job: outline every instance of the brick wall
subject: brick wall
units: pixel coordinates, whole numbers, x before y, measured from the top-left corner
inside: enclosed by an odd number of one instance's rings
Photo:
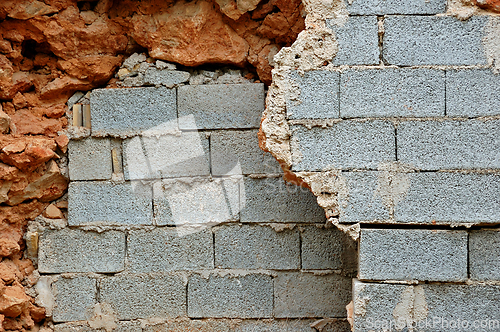
[[[54,302],[52,313],[55,331],[93,331],[110,325],[126,331],[316,331],[310,325],[319,319],[328,318],[326,330],[348,331],[345,307],[352,298],[351,280],[356,270],[356,245],[347,235],[325,224],[326,220],[313,195],[306,189],[287,184],[282,179],[282,171],[275,159],[258,148],[257,132],[264,105],[264,85],[260,83],[189,85],[164,86],[104,89],[92,90],[88,100],[91,111],[91,130],[72,128],[83,133],[75,134],[68,147],[69,166],[68,225],[39,228],[38,270],[49,283]],[[156,77],[173,76],[174,71],[157,71]]]

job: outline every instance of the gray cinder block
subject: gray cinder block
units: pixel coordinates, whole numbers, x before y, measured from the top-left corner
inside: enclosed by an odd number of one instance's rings
[[[402,122],[397,128],[397,142],[398,160],[402,162],[423,170],[456,169],[500,169],[500,120],[491,120],[487,121],[475,120],[459,121],[412,121]]]
[[[389,208],[378,193],[379,183],[384,183],[381,173],[376,171],[368,171],[364,172],[342,172],[340,176],[340,195],[338,196],[339,220],[346,223],[363,221],[368,222],[382,221],[390,218],[390,212]],[[391,192],[391,189],[387,189],[386,192]],[[407,175],[403,175],[403,178],[407,178]]]
[[[484,28],[489,19],[487,16],[476,16],[464,21],[451,16],[390,16],[385,18],[384,25],[385,32],[384,36],[383,55],[388,64],[409,66],[422,65],[487,65],[487,60],[482,41],[484,34]]]
[[[357,265],[357,260],[356,243],[347,235],[335,227],[328,228],[313,226],[301,226],[301,247],[302,269],[309,269],[313,270],[326,269],[342,270],[345,272],[352,272],[356,271]]]
[[[108,231],[100,233],[67,228],[60,230],[47,230],[42,233],[39,244],[38,268],[41,273],[87,272],[112,273],[124,270],[125,252],[125,236],[123,232],[115,231]]]
[[[105,139],[87,138],[82,140],[70,140],[68,149],[69,165],[68,164],[70,178],[72,181],[81,180],[106,180],[111,179],[112,167],[110,139]]]
[[[445,116],[445,74],[443,70],[420,68],[415,69],[399,68],[386,68],[384,69],[347,70],[341,73],[340,90],[340,116],[344,118],[367,117],[412,117]]]
[[[296,96],[299,100],[292,100],[290,95],[286,100],[287,116],[290,119],[307,119],[330,118],[339,118],[339,72],[324,70],[307,71],[301,76],[294,70],[290,75],[290,80],[294,82],[297,86],[299,94]]]
[[[467,243],[468,239],[466,231],[408,229],[362,229],[360,238],[359,257],[359,278],[365,280],[410,280],[433,281],[446,281],[450,282],[465,281],[467,277]]]
[[[53,310],[52,318],[54,322],[81,321],[90,318],[92,308],[97,302],[96,297],[97,291],[96,284],[96,280],[85,276],[78,276],[73,278],[67,278],[59,277],[52,285],[56,305]]]
[[[496,230],[479,230],[470,232],[469,249],[469,253],[470,271],[471,279],[484,281],[489,280],[500,280],[500,232]]]
[[[445,12],[446,10],[447,0],[419,0],[415,1],[395,0],[357,0],[352,2],[346,1],[347,11],[352,15],[376,15],[399,14],[436,14]]]
[[[436,172],[428,172],[424,173],[409,173],[410,184],[409,189],[403,199],[395,206],[395,220],[403,222],[422,222],[426,223],[437,222],[479,222],[494,223],[500,221],[500,176],[495,174],[472,174]]]
[[[186,315],[186,286],[184,278],[178,275],[161,275],[157,274],[151,275],[141,274],[139,275],[124,275],[106,278],[101,281],[100,286],[100,301],[110,304],[117,314],[119,320],[145,319],[154,317],[173,318]]]
[[[500,286],[479,285],[436,284],[410,285],[373,283],[363,283],[358,281],[354,283],[354,331],[382,330],[392,332],[406,330],[411,323],[411,329],[421,331],[449,331],[453,330],[462,332],[488,330],[497,330],[500,325],[498,317],[500,290]]]
[[[260,123],[261,114],[264,109],[264,85],[260,83],[256,84],[224,84],[202,85],[182,86],[178,88],[178,104],[179,124],[180,130],[240,128],[258,128]]]
[[[278,232],[272,228],[267,226],[235,225],[220,226],[214,231],[215,235],[215,264],[217,268],[244,269],[300,269],[300,239],[298,229],[288,229]]]
[[[158,70],[155,68],[150,67],[146,71],[144,75],[144,83],[149,85],[149,84],[158,86],[161,85],[171,88],[184,82],[188,81],[190,76],[189,72],[165,69],[163,70]]]
[[[356,169],[376,169],[380,163],[395,160],[395,139],[394,126],[389,121],[377,120],[362,122],[348,120],[339,122],[328,128],[315,127],[308,129],[303,126],[292,126],[292,145],[293,171],[320,171],[326,168]]]
[[[178,135],[164,135],[157,137],[147,137],[137,136],[125,140],[123,144],[124,158],[124,174],[126,180],[154,179],[191,176],[206,176],[210,175],[209,155],[209,143],[207,138],[204,133],[190,132],[184,132]]]
[[[205,278],[202,276],[195,274],[190,276],[188,284],[188,316],[194,318],[203,318],[207,317],[222,318],[268,318],[272,316],[273,304],[273,284],[271,276],[259,274],[248,274],[240,276],[209,276]]]
[[[464,69],[460,70],[446,70],[446,104],[448,116],[462,116],[466,117],[481,116],[489,116],[500,115],[500,98],[497,97],[500,95],[500,75],[495,73],[490,69]]]
[[[155,183],[153,187],[154,197],[155,221],[157,225],[172,225],[183,226],[196,225],[204,227],[223,222],[234,221],[238,219],[240,210],[239,202],[240,178],[221,179],[193,178],[185,178],[183,179],[166,179]]]
[[[54,332],[100,332],[103,330],[99,328],[92,328],[86,323],[66,323],[54,325]],[[142,332],[141,323],[137,321],[120,321],[116,323],[117,327],[113,329],[113,332]]]
[[[376,16],[349,16],[346,22],[342,25],[338,26],[329,21],[326,25],[335,32],[339,49],[335,57],[332,61],[334,65],[375,65],[380,63],[380,53],[378,37],[378,24]]]
[[[268,153],[261,150],[258,144],[257,130],[252,130],[248,131],[222,131],[212,132],[210,138],[212,174],[217,176],[249,174],[278,173],[282,172],[278,162]]]
[[[69,198],[68,203],[68,221],[69,225],[78,225],[93,222],[100,222],[124,224],[152,224],[152,188],[138,181],[115,184],[110,182],[71,182],[69,186],[68,195]]]
[[[316,275],[311,273],[291,272],[279,273],[274,280],[274,317],[285,318],[312,317],[344,317],[346,314],[345,306],[351,301],[351,278],[340,276],[336,274]]]
[[[135,272],[156,272],[213,268],[214,262],[213,235],[210,229],[201,229],[189,234],[184,234],[175,228],[157,228],[151,231],[145,230],[131,230],[127,238],[128,262],[130,271]]]
[[[291,184],[286,184],[282,178],[267,178],[261,179],[245,178],[241,188],[240,201],[241,210],[240,215],[241,222],[325,222],[325,215],[323,210],[318,205],[315,196],[308,189]]]
[[[96,89],[92,91],[90,99],[92,119],[92,136],[129,136],[146,132],[153,134],[161,134],[167,131],[172,131],[177,129],[176,91],[173,89],[148,87],[146,88]]]

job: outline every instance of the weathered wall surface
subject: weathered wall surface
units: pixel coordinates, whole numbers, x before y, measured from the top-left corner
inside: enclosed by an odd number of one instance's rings
[[[39,236],[37,264],[41,277],[37,287],[37,301],[44,306],[52,323],[45,325],[57,331],[92,331],[118,329],[143,331],[314,331],[314,323],[319,320],[325,331],[348,331],[346,305],[352,300],[351,281],[356,271],[356,245],[349,237],[334,227],[325,225],[326,219],[309,190],[284,183],[280,166],[270,155],[259,150],[257,133],[264,104],[264,84],[247,81],[238,71],[190,73],[174,69],[173,65],[160,62],[149,64],[142,56],[135,55],[125,62],[136,61],[143,67],[145,81],[154,76],[159,84],[149,87],[96,89],[76,102],[72,115],[74,124],[81,104],[90,104],[92,128],[70,127],[73,138],[68,145],[69,165],[68,219],[38,218],[29,224],[29,233]],[[210,79],[202,85],[197,74]]]
[[[290,179],[312,190],[330,221],[359,241],[359,263],[357,279],[353,285],[353,303],[349,310],[353,331],[399,331],[404,329],[423,331],[475,331],[500,328],[500,317],[498,313],[499,280],[496,274],[500,217],[500,121],[500,73],[500,17],[463,3],[441,1],[401,2],[354,1],[348,4],[306,1],[306,28],[290,48],[284,48],[278,53],[260,133],[260,145],[281,161]]]

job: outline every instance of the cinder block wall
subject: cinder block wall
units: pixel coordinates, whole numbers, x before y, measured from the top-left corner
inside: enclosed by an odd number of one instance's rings
[[[121,331],[317,331],[310,325],[323,318],[324,331],[349,331],[345,308],[352,298],[351,279],[355,276],[357,262],[356,243],[337,229],[327,225],[323,212],[307,189],[285,184],[280,167],[273,157],[259,149],[257,135],[265,94],[262,83],[190,85],[175,81],[176,87],[168,88],[171,76],[186,81],[190,74],[182,71],[156,69],[154,65],[143,62],[148,74],[155,73],[157,86],[93,90],[90,95],[91,129],[77,128],[68,148],[69,163],[68,224],[40,229],[38,269],[54,301],[51,313],[56,331],[98,331],[102,328],[115,327]]]
[[[450,4],[443,0],[419,1],[393,1],[357,0],[345,5],[348,13],[344,20],[326,18],[326,25],[334,31],[339,49],[335,58],[320,68],[300,74],[300,69],[284,65],[277,68],[284,82],[278,87],[296,87],[287,95],[286,116],[291,135],[291,169],[299,176],[312,178],[312,174],[325,175],[334,170],[336,185],[322,191],[338,196],[338,215],[330,219],[344,227],[359,223],[359,273],[353,284],[353,331],[500,331],[500,228],[500,90],[499,57],[491,55],[499,50],[500,17],[484,12],[460,21]]]

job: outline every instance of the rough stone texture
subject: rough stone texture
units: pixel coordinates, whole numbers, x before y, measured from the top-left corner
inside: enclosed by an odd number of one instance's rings
[[[237,178],[233,179],[212,179],[192,178],[190,179],[172,179],[160,181],[155,183],[153,188],[154,194],[154,199],[155,221],[157,225],[177,225],[180,232],[190,232],[189,227],[205,227],[219,223],[237,220],[240,212],[239,200],[239,194],[241,179]],[[181,227],[185,225],[185,229]]]
[[[279,232],[268,226],[234,225],[215,228],[215,265],[217,268],[230,269],[268,269],[279,270],[300,269],[300,237],[297,229],[286,229]]]
[[[64,278],[60,277],[52,286],[56,296],[55,302],[56,306],[53,310],[53,314],[52,318],[54,322],[60,322],[84,320],[90,318],[91,309],[97,302],[96,297],[97,293],[96,280],[85,276],[78,276],[74,278]]]
[[[495,324],[494,320],[498,321],[498,317],[500,289],[498,286],[438,284],[428,284],[415,286],[391,284],[367,283],[355,282],[354,287],[354,293],[355,331],[379,330],[383,328],[381,324],[385,324],[385,331],[401,331],[405,325],[396,326],[397,320],[409,321],[421,331],[459,331],[463,332],[475,330],[488,330],[480,327],[481,322]],[[454,327],[450,328],[450,321],[454,321]],[[460,324],[464,321],[468,321],[463,326]],[[492,327],[498,327],[498,323]]]
[[[447,109],[446,111],[448,116],[462,116],[466,117],[485,116],[500,115],[500,98],[484,98],[484,96],[496,96],[500,95],[500,75],[493,73],[491,69],[465,69],[463,70],[447,70],[446,75],[446,101]]]
[[[130,271],[139,273],[148,272],[158,272],[182,270],[204,269],[213,268],[214,262],[213,234],[210,229],[201,229],[190,234],[184,234],[180,232],[175,228],[158,228],[151,231],[143,230],[130,231],[127,240],[127,254],[128,258],[127,263]]]
[[[471,279],[484,281],[485,280],[500,280],[500,261],[499,257],[500,249],[500,233],[496,230],[479,230],[470,232],[469,247],[469,253],[470,275]]]
[[[69,187],[68,196],[69,196],[68,219],[69,225],[78,225],[93,222],[100,222],[124,224],[152,224],[152,191],[150,187],[137,181],[117,184],[109,182],[72,182]]]
[[[110,304],[117,314],[118,319],[123,320],[129,320],[141,318],[145,319],[154,317],[173,318],[186,315],[186,286],[184,278],[178,275],[146,275],[125,275],[103,279],[100,284],[100,301]],[[134,297],[129,295],[134,293]]]
[[[350,2],[346,1],[347,11],[352,15],[377,15],[400,14],[433,14],[444,13],[446,10],[447,1],[443,0],[418,1],[390,0],[361,0]]]
[[[262,151],[258,145],[257,130],[251,130],[249,131],[219,131],[211,133],[210,138],[210,149],[212,174],[216,176],[259,174],[274,174],[281,173],[281,169],[278,162],[268,153]]]
[[[158,70],[151,68],[145,71],[144,78],[144,83],[154,85],[156,86],[161,85],[171,88],[181,83],[187,82],[190,76],[189,72],[171,70],[167,69],[162,70]]]
[[[500,13],[500,1],[498,0],[475,0],[474,3],[478,6],[486,10],[488,10],[492,12]]]
[[[359,250],[359,269],[358,278],[364,280],[409,280],[454,282],[467,280],[468,260],[467,245],[468,237],[466,231],[427,230],[409,229],[362,229]]]
[[[339,46],[339,50],[332,62],[335,65],[375,65],[380,63],[380,54],[378,38],[378,24],[376,16],[350,16],[345,24],[340,26],[335,25],[331,20],[326,25],[335,32]]]
[[[339,118],[339,98],[338,94],[339,74],[338,72],[322,70],[316,70],[303,73],[303,77],[294,71],[291,77],[296,83],[300,92],[298,97],[290,95],[287,100],[287,117],[290,119],[305,119],[328,118]]]
[[[178,104],[179,126],[181,130],[240,128],[238,129],[253,128],[259,128],[261,114],[264,108],[264,84],[215,84],[213,85],[206,85],[184,86],[178,88]]]
[[[479,120],[468,120],[466,121],[409,121],[400,123],[397,128],[397,148],[398,160],[403,163],[409,164],[418,169],[427,170],[452,169],[496,169],[500,168],[500,124],[500,120],[483,121]]]
[[[445,74],[443,70],[426,69],[386,68],[381,69],[347,70],[342,72],[340,84],[340,116],[344,118],[367,117],[412,117],[445,116]]]
[[[273,306],[273,284],[271,276],[259,274],[250,274],[232,277],[210,276],[207,279],[200,275],[190,275],[188,286],[188,316],[194,318],[214,317],[215,318],[268,318],[272,316]]]
[[[320,171],[328,168],[355,169],[376,169],[380,163],[395,160],[395,146],[394,127],[389,121],[374,120],[369,122],[346,121],[338,122],[327,128],[316,127],[309,129],[303,126],[292,126],[292,171]]]
[[[395,220],[403,222],[419,222],[430,223],[434,221],[439,222],[475,222],[498,223],[500,219],[500,182],[499,175],[489,174],[434,173],[415,173],[409,174],[410,187],[406,195],[395,209]]]
[[[40,238],[38,258],[39,263],[38,268],[40,273],[88,272],[111,273],[122,271],[124,268],[125,254],[125,233],[116,231],[109,231],[101,233],[69,229],[64,229],[60,230],[48,230],[43,233]]]
[[[314,226],[301,226],[301,257],[302,269],[307,269],[316,270],[323,269],[342,270],[346,272],[356,271],[357,263],[356,243],[344,233],[336,228],[326,228]]]
[[[319,207],[313,194],[307,189],[298,186],[286,184],[282,178],[269,178],[259,179],[245,178],[241,189],[240,200],[240,220],[243,222],[312,222],[325,223],[325,218],[324,211]]]
[[[54,332],[101,332],[102,329],[91,328],[88,324],[74,323],[65,323],[63,324],[58,324],[54,325]],[[120,321],[116,323],[117,327],[112,332],[143,332],[140,322],[134,321]]]
[[[307,317],[341,317],[345,316],[345,307],[351,299],[351,279],[334,274],[320,275],[315,275],[311,273],[302,273],[290,272],[288,273],[280,273],[274,280],[274,313],[275,317],[284,318]]]
[[[118,136],[124,136],[142,133],[151,134],[163,134],[177,129],[176,96],[175,90],[161,87],[157,88],[148,88],[96,89],[92,91],[90,100],[92,119],[92,136],[103,136],[107,135]]]
[[[390,64],[405,66],[424,65],[486,65],[487,61],[482,42],[485,25],[488,21],[488,17],[484,16],[473,17],[466,21],[461,21],[451,16],[390,16],[385,18],[384,25],[385,30],[383,55],[385,60]]]
[[[209,143],[207,138],[203,133],[191,132],[184,132],[179,135],[165,135],[157,137],[144,137],[138,136],[125,140],[123,145],[124,155],[124,172],[126,180],[153,179],[190,176],[197,176],[210,175],[209,152]]]
[[[111,179],[112,167],[110,139],[103,139],[87,138],[87,139],[75,141],[76,140],[70,140],[68,148],[69,166],[69,176],[72,181],[85,180],[107,180]]]

